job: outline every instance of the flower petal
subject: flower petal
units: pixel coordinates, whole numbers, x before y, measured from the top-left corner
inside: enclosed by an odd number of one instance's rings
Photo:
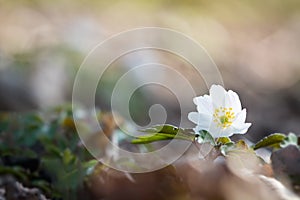
[[[219,107],[224,106],[224,100],[226,92],[224,88],[222,86],[218,85],[212,85],[210,89],[210,97],[211,95],[213,105],[218,108]]]
[[[233,135],[233,134],[230,128],[223,129],[222,127],[217,126],[213,123],[212,123],[209,129],[209,131],[213,138],[225,137],[229,137],[229,136]]]
[[[210,126],[212,120],[212,116],[210,115],[209,115],[202,113],[192,112],[188,114],[188,119],[194,123],[197,124],[198,129],[201,130],[208,130]]]
[[[208,132],[213,136],[211,137],[216,138],[221,137],[219,136],[222,131],[223,130],[219,127],[213,122],[212,122],[210,126]]]
[[[246,117],[246,109],[244,109],[239,113],[238,113],[235,120],[232,125],[233,129],[234,127],[234,132],[237,134],[241,134],[246,133],[248,129],[251,125],[251,123],[245,123]]]
[[[241,124],[245,123],[246,117],[246,109],[243,109],[241,112],[237,113],[235,120],[233,122],[234,125],[239,126],[237,125]]]
[[[231,107],[233,108],[233,112],[237,113],[241,111],[242,109],[240,100],[237,94],[238,93],[236,93],[231,90],[230,90],[226,93],[225,98],[225,107]]]
[[[203,96],[195,97],[193,100],[194,102],[197,106],[197,111],[200,112],[208,114],[212,114],[213,113],[213,109],[211,97],[207,95],[205,95]]]
[[[218,137],[229,137],[233,135],[235,133],[233,132],[232,132],[230,128],[226,128],[228,129],[224,129],[219,133]]]
[[[247,132],[249,128],[252,124],[250,123],[244,123],[244,124],[239,126],[239,127],[232,126],[234,129],[234,134],[243,134]]]
[[[197,112],[193,112],[189,113],[188,117],[191,121],[198,125],[194,129],[195,133],[201,130],[205,130],[209,131],[213,138],[228,137],[234,134],[245,134],[251,125],[251,123],[245,123],[246,117],[246,113],[247,115],[246,109],[242,109],[241,103],[238,94],[231,90],[227,92],[222,86],[218,85],[212,85],[210,89],[210,96],[206,95],[194,98],[193,100],[197,107]],[[221,124],[220,118],[213,122],[214,113],[214,109],[220,109],[220,107],[228,108],[232,108],[232,112],[236,113],[235,118],[231,125],[227,124],[224,126]],[[225,114],[224,108],[222,112],[222,114]],[[216,114],[217,117],[221,117]],[[223,127],[228,127],[224,129]]]
[[[190,112],[188,115],[188,119],[194,123],[197,124],[199,120],[200,115],[199,117],[200,114],[196,112]]]

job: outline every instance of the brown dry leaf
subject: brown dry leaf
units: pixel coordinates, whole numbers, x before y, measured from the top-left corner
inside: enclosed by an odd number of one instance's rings
[[[100,125],[102,130],[94,133],[89,133],[83,138],[82,138],[86,146],[88,146],[90,151],[92,149],[93,154],[98,156],[96,158],[100,158],[104,156],[108,142],[110,141],[113,134],[116,129],[118,129],[118,124],[120,124],[124,123],[122,118],[118,116],[113,116],[112,113],[101,113],[100,118],[99,116]]]
[[[300,149],[293,145],[289,145],[289,146],[274,152],[271,156],[272,165],[274,172],[275,176],[288,186],[293,185],[293,189],[295,189],[300,195],[300,190],[298,189],[300,185]]]
[[[272,199],[276,200],[283,199],[298,199],[295,195],[274,178],[266,176],[272,175],[272,171],[270,165],[262,163],[251,149],[245,148],[239,148],[229,153],[226,159],[219,159],[216,163],[210,160],[188,159],[184,158],[182,162],[177,162],[176,169],[177,167],[178,174],[189,187],[191,199],[196,200],[200,199],[211,200],[252,200],[254,199],[259,200]],[[196,159],[196,154],[194,151],[194,156]],[[192,156],[191,152],[188,157]]]
[[[92,199],[96,199],[117,200],[121,199],[140,200],[165,200],[170,199],[179,200],[183,200],[189,199],[187,186],[182,182],[175,169],[172,165],[159,170],[153,172],[136,174],[129,174],[112,169],[100,164],[99,164],[93,174],[88,178],[87,183],[87,188],[92,195]]]

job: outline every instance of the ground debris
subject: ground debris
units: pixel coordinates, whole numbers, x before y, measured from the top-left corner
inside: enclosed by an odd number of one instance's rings
[[[21,200],[19,199],[26,200],[48,200],[42,193],[39,189],[35,188],[30,188],[24,187],[21,183],[16,180],[11,176],[1,176],[0,179],[0,200]]]

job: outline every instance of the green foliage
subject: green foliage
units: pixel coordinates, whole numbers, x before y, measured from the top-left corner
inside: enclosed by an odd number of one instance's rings
[[[272,134],[262,139],[256,143],[253,147],[254,150],[256,150],[260,148],[267,147],[280,148],[280,143],[283,142],[286,136],[283,134],[279,133],[275,133],[273,134]]]
[[[232,142],[228,143],[227,143],[220,146],[220,151],[222,155],[226,156],[228,153],[229,152],[235,148],[235,144]]]
[[[166,125],[157,125],[147,129],[143,130],[140,131],[145,133],[146,131],[147,135],[139,136],[132,140],[131,142],[134,144],[145,144],[157,141],[166,140],[178,139],[192,141],[195,139],[195,135],[191,129],[184,129],[176,127],[172,125],[164,124]]]
[[[0,141],[6,141],[0,145],[0,153],[1,157],[0,164],[0,174],[11,174],[24,184],[30,187],[38,187],[50,198],[57,199],[61,198],[66,199],[76,199],[77,193],[77,189],[83,185],[84,176],[99,162],[91,156],[80,142],[74,124],[71,106],[60,107],[40,113],[41,112],[26,113],[21,115],[4,113],[0,113]]]
[[[194,141],[196,140],[200,143],[210,143],[215,146],[232,142],[231,141],[228,137],[224,137],[218,138],[217,142],[217,144],[215,140],[208,131],[202,130],[197,134],[196,135],[192,129],[185,129],[173,126],[174,125],[163,124],[165,125],[156,125],[147,129],[143,130],[141,130],[141,132],[145,132],[148,134],[141,136],[137,137],[131,141],[134,144],[145,144],[158,141],[165,140],[179,139],[182,140]]]
[[[0,141],[4,141],[0,146],[0,174],[11,174],[25,185],[31,187],[39,187],[49,198],[56,199],[77,199],[78,188],[81,188],[87,175],[91,175],[98,163],[87,151],[81,143],[76,132],[71,106],[65,106],[42,112],[26,113],[21,115],[4,113],[0,113]],[[235,143],[227,137],[222,137],[215,139],[207,131],[203,130],[196,134],[192,129],[185,129],[166,124],[167,125],[157,125],[147,129],[140,131],[146,134],[135,138],[130,142],[134,144],[146,144],[157,141],[177,139],[190,141],[192,142],[197,140],[200,143],[210,143],[225,156],[230,155],[234,155],[234,152],[241,152],[252,153],[257,149],[264,147],[284,148],[289,145],[294,145],[298,147],[298,138],[295,134],[291,133],[287,136],[283,134],[277,133],[264,138],[260,141],[250,148],[242,140]],[[88,123],[83,125],[88,127]]]
[[[207,142],[215,146],[216,144],[214,139],[208,131],[202,130],[200,132],[199,130],[199,135],[197,135],[197,139],[199,143],[207,143]]]
[[[232,143],[231,139],[228,137],[221,137],[217,139],[217,144],[225,144]]]
[[[244,140],[240,140],[235,143],[233,142],[228,138],[230,140],[229,142],[226,138],[226,143],[220,144],[220,151],[222,155],[227,156],[229,152],[240,151],[251,151],[247,144],[246,144]]]
[[[279,133],[275,133],[268,136],[257,142],[253,147],[254,150],[265,147],[271,147],[275,149],[283,148],[289,145],[294,145],[298,147],[298,137],[293,133],[289,133],[287,136],[283,134]]]
[[[298,141],[298,137],[293,133],[289,133],[287,137],[283,138],[285,139],[280,143],[280,147],[283,148],[288,146],[289,145],[294,145],[298,147],[299,147]]]
[[[200,143],[209,143],[213,145],[214,146],[219,146],[227,144],[229,145],[234,142],[232,142],[229,137],[221,137],[216,140],[214,139],[208,131],[202,130],[197,134],[196,135],[192,129],[185,129],[176,127],[172,125],[165,124],[163,125],[156,125],[147,129],[143,130],[140,131],[148,133],[145,135],[139,136],[132,140],[131,142],[134,144],[145,144],[158,141],[165,140],[179,139],[182,140],[194,141],[197,140],[199,144]]]

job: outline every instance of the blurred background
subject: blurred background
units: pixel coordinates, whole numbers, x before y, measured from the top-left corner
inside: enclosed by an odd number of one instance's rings
[[[67,103],[71,101],[73,83],[76,72],[85,57],[95,46],[109,37],[122,31],[134,28],[150,26],[169,28],[179,31],[193,38],[206,49],[220,70],[226,88],[234,90],[239,93],[243,105],[248,111],[248,121],[254,123],[246,136],[254,142],[265,135],[275,132],[291,132],[300,133],[300,55],[300,0],[269,0],[265,1],[253,0],[206,1],[202,0],[173,1],[165,0],[161,1],[157,0],[152,1],[134,0],[129,2],[121,1],[83,1],[79,0],[47,1],[28,0],[10,1],[0,0],[0,110],[5,111],[15,111],[20,112],[44,109]],[[147,56],[154,56],[179,70],[191,81],[198,95],[202,95],[207,92],[207,87],[201,78],[194,75],[193,71],[179,60],[163,53],[153,52],[130,57],[123,62],[118,62],[109,68],[105,74],[102,86],[98,88],[96,99],[97,106],[104,110],[110,110],[110,96],[117,79],[132,66],[147,59]],[[148,121],[148,109],[155,103],[160,103],[165,107],[168,114],[167,122],[176,125],[181,117],[180,109],[175,97],[165,89],[149,88],[145,87],[136,91],[131,99],[130,110],[133,118],[138,124],[145,125]],[[196,110],[191,99],[186,99],[186,103],[190,105],[190,110]],[[133,82],[137,82],[146,75],[139,74]],[[169,80],[173,77],[164,77]]]

